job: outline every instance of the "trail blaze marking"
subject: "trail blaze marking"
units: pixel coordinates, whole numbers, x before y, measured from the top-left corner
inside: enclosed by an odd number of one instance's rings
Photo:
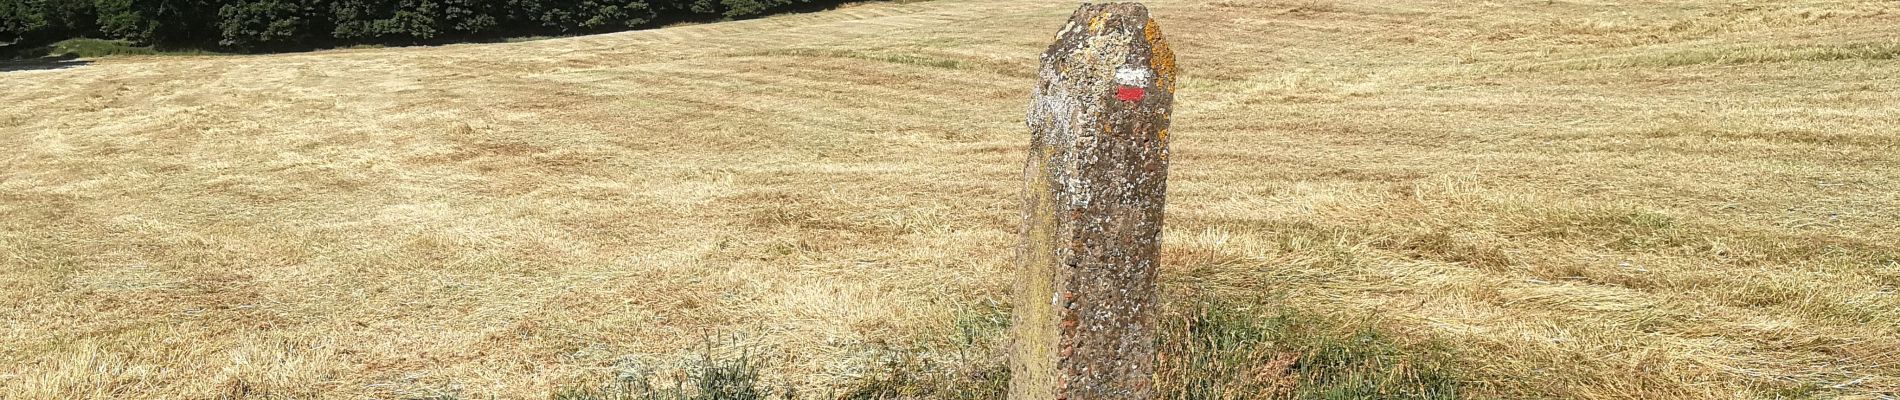
[[[1138,87],[1122,86],[1117,89],[1116,98],[1123,101],[1139,101],[1146,97],[1146,90]]]
[[[1146,97],[1146,88],[1154,84],[1154,73],[1145,66],[1124,66],[1115,71],[1115,80],[1119,85],[1116,94],[1116,98],[1123,101],[1139,101]]]
[[[1010,400],[1155,400],[1154,375],[1157,300],[1156,276],[1167,178],[1170,113],[1174,96],[1174,58],[1145,7],[1134,3],[1082,5],[1041,58],[1040,83],[1035,89],[1027,120],[1032,135],[1025,167],[1024,218],[1014,286]]]

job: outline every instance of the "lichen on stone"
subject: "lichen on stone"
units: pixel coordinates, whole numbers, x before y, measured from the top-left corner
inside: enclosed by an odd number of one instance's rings
[[[1016,284],[1015,339],[1012,360],[1012,399],[1152,399],[1152,385],[1155,279],[1166,187],[1168,127],[1176,72],[1173,56],[1144,7],[1131,3],[1085,5],[1074,14],[1042,57],[1041,83],[1036,87],[1026,120],[1033,136],[1025,167],[1024,225]],[[1142,96],[1125,95],[1138,88]]]

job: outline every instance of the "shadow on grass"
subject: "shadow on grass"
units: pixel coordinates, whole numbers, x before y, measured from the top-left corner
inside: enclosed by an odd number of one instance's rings
[[[90,64],[90,61],[80,59],[75,56],[62,56],[60,57],[47,57],[19,60],[0,60],[0,73],[23,71],[48,70],[53,70],[78,67]]]
[[[90,64],[90,59],[119,56],[153,56],[176,55],[197,56],[227,54],[196,48],[181,48],[142,46],[128,41],[81,38],[45,43],[17,43],[0,46],[0,72],[70,68]]]

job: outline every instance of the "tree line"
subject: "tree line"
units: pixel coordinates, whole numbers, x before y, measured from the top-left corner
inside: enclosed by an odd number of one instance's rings
[[[804,6],[842,3],[838,0],[0,0],[0,43],[42,43],[80,37],[127,40],[141,44],[183,47],[213,47],[240,50],[268,50],[354,44],[407,44],[531,35],[588,33],[639,28],[665,22],[743,18]]]

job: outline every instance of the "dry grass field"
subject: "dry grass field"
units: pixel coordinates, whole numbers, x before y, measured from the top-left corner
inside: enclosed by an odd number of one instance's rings
[[[863,376],[885,348],[940,343],[966,313],[1006,299],[1018,216],[1025,111],[1038,55],[1075,4],[1009,0],[937,0],[613,34],[523,42],[245,56],[107,58],[71,68],[0,71],[0,398],[535,398],[638,368],[660,370],[698,356],[709,341],[773,352],[764,379],[814,392]],[[1173,298],[1211,296],[1279,306],[1446,348],[1469,398],[1715,399],[1792,397],[1890,399],[1900,396],[1900,16],[1896,1],[1321,0],[1149,0],[1183,66],[1175,120],[1163,291]]]

